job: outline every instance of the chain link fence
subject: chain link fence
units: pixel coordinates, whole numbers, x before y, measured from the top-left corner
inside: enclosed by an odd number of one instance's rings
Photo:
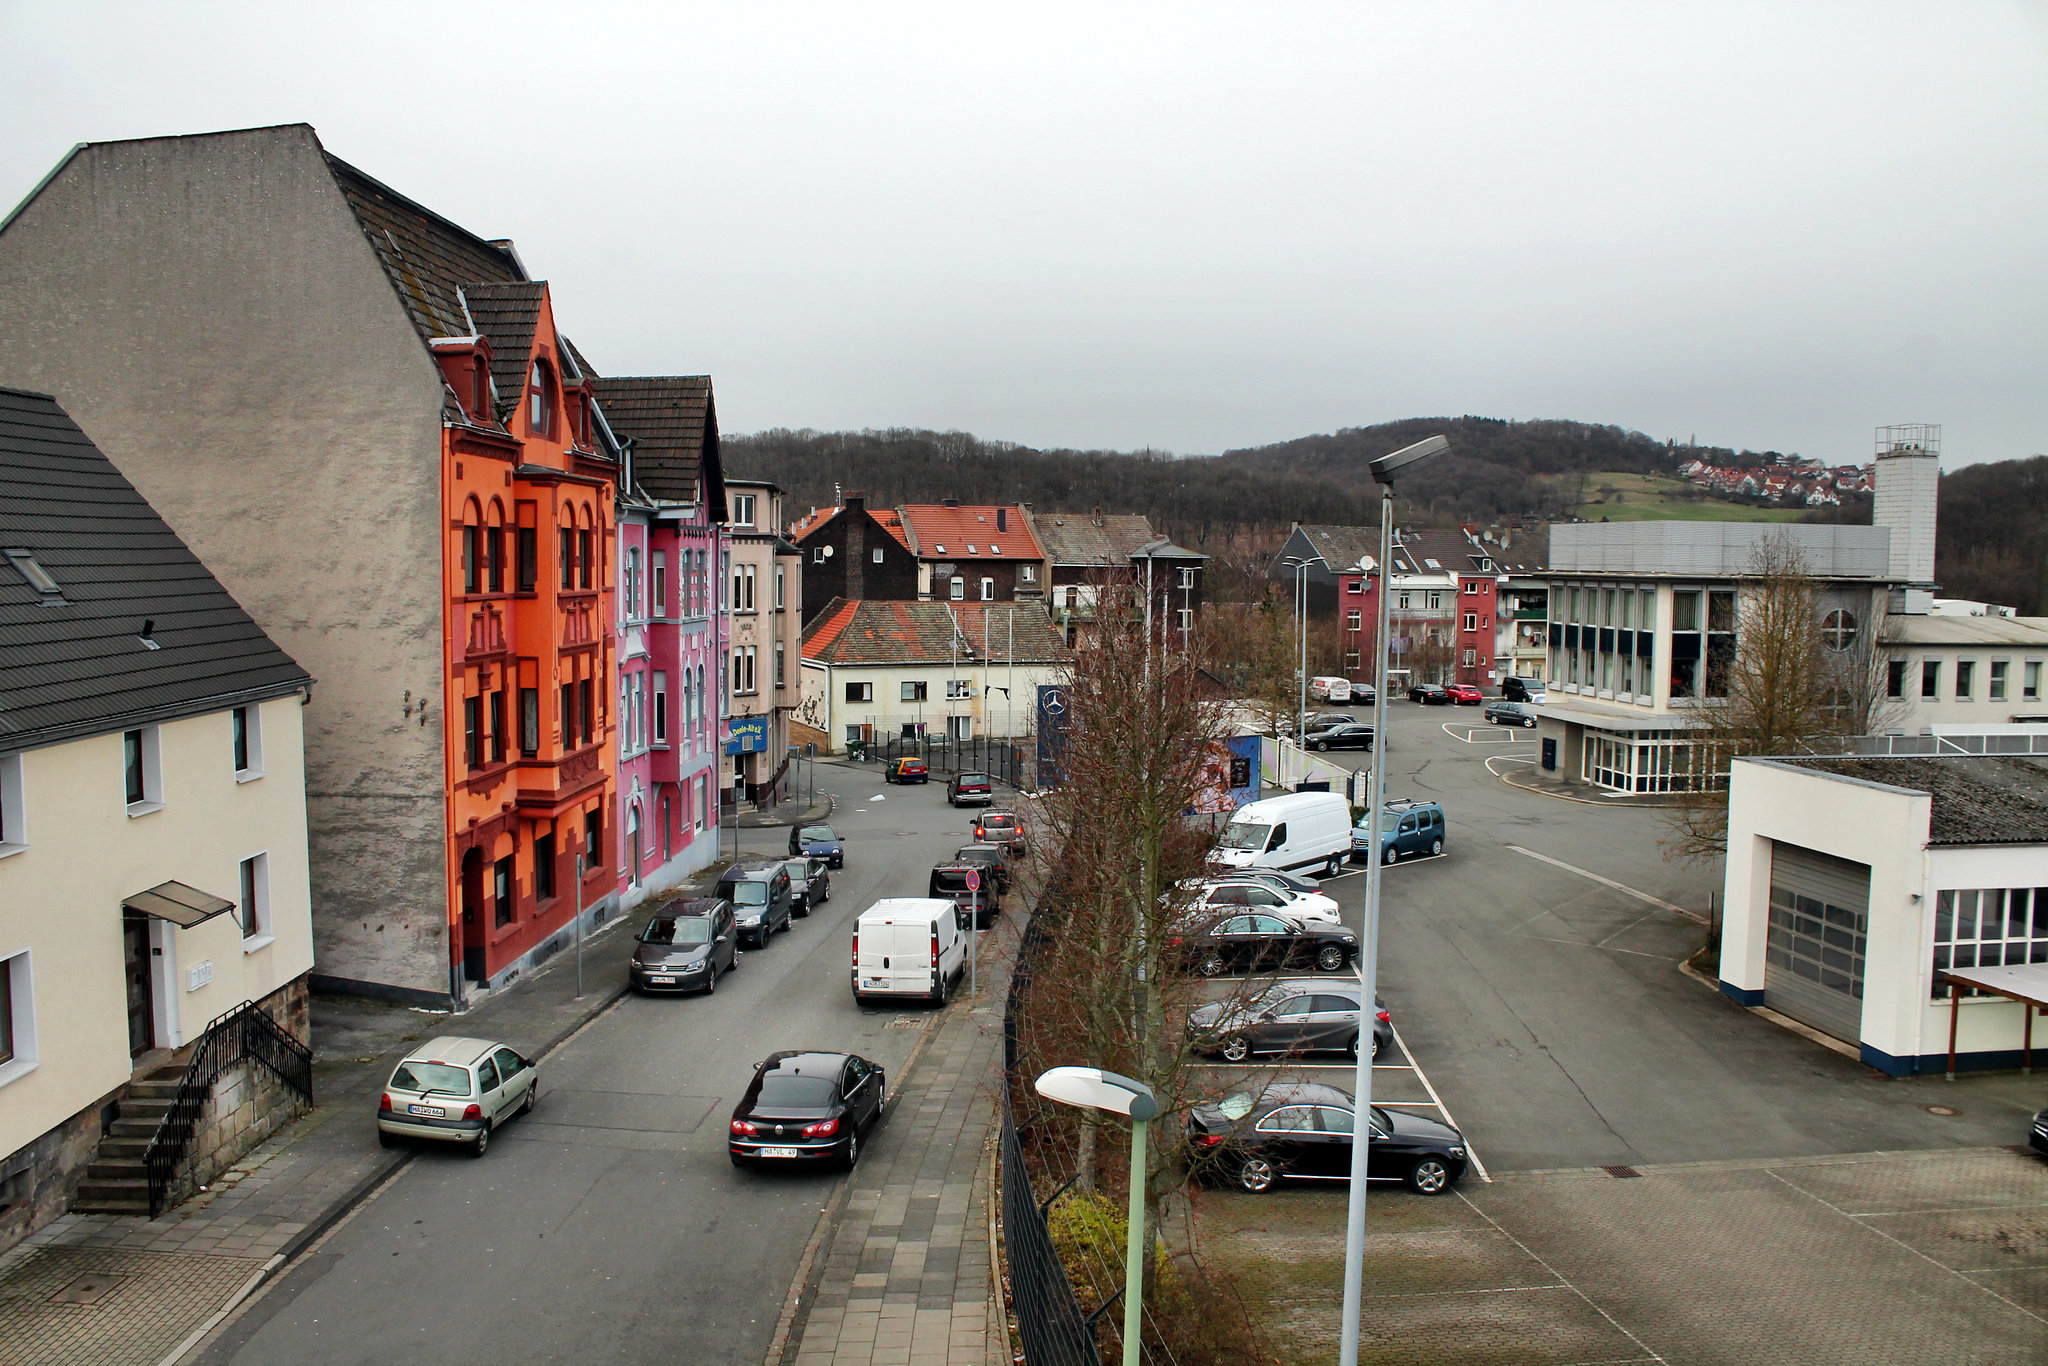
[[[913,737],[882,736],[864,745],[849,745],[849,757],[857,761],[885,764],[894,759],[908,757],[925,759],[933,775],[949,775],[961,772],[980,772],[1015,789],[1030,786],[1026,757],[1036,740],[980,736],[964,739],[931,736]]]

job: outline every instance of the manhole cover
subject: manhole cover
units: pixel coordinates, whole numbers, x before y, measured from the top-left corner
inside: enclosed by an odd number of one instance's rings
[[[1608,1165],[1603,1168],[1610,1176],[1620,1179],[1637,1178],[1642,1174],[1631,1165]]]
[[[1933,1115],[1944,1117],[1953,1117],[1959,1115],[1960,1111],[1953,1107],[1938,1104],[1925,1106],[1926,1111]]]
[[[133,1277],[127,1274],[87,1273],[70,1280],[49,1297],[51,1302],[80,1305],[95,1305]]]

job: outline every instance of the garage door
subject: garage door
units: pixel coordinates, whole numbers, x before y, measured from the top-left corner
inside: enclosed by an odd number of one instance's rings
[[[1848,1043],[1860,1043],[1869,882],[1869,866],[1784,843],[1773,843],[1765,992],[1767,1006]]]

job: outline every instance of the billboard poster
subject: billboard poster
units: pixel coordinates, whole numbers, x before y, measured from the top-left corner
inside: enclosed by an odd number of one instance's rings
[[[1058,684],[1040,684],[1037,691],[1037,779],[1040,789],[1059,785],[1063,778],[1060,759],[1064,744],[1068,719],[1068,700],[1065,688]]]

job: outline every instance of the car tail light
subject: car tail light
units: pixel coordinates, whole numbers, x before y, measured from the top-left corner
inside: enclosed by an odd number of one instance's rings
[[[986,831],[984,828],[977,826],[974,833],[977,841],[982,841],[986,839]]]
[[[463,1116],[464,1120],[478,1120],[482,1118],[481,1104],[472,1103],[466,1106]]]
[[[749,1121],[738,1119],[733,1119],[730,1124],[731,1133],[736,1135],[751,1136],[758,1132],[757,1126]]]
[[[837,1133],[839,1126],[839,1119],[836,1117],[805,1126],[801,1131],[802,1137],[827,1137]]]
[[[1194,1145],[1201,1148],[1211,1148],[1221,1145],[1225,1139],[1222,1135],[1214,1134],[1202,1134],[1194,1136]]]
[[[852,959],[854,968],[858,967],[859,952],[858,943],[858,935],[857,932],[853,935],[852,942]]]
[[[935,930],[931,937],[930,946],[932,967],[935,973],[939,971],[940,958],[939,939]]]
[[[385,1112],[391,1112],[394,1108],[390,1097],[388,1093],[383,1093],[380,1098],[379,1109],[380,1113]]]
[[[1383,1009],[1377,1012],[1375,1017],[1378,1022],[1385,1023],[1390,1022],[1391,1017],[1389,1012]]]

